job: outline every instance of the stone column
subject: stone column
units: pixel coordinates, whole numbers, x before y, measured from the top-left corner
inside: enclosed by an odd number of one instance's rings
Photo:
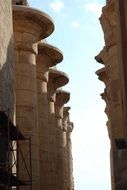
[[[64,107],[63,112],[63,131],[66,132],[66,146],[64,152],[65,161],[66,161],[64,165],[64,169],[66,172],[66,189],[69,190],[71,189],[70,176],[70,169],[69,171],[70,167],[69,164],[70,164],[68,148],[69,148],[68,145],[69,141],[68,143],[68,129],[69,117],[69,113],[70,107]]]
[[[106,104],[105,113],[107,114],[108,118],[107,127],[110,140],[111,140],[111,136],[112,136],[111,132],[112,132],[110,124],[111,123],[110,118],[111,118],[110,113],[111,109],[110,106],[111,106],[110,104],[109,95],[107,91],[108,87],[108,79],[107,75],[108,75],[106,72],[106,68],[104,67],[96,71],[97,76],[98,74],[98,79],[102,81],[103,83],[104,81],[105,86],[104,93],[101,94],[102,99],[104,100]],[[96,60],[98,60],[100,56],[100,54],[97,58],[96,56]]]
[[[69,117],[69,113],[70,107],[64,107],[63,112],[63,122],[62,120],[63,129],[66,133],[67,131],[68,123]]]
[[[39,162],[38,128],[37,115],[37,99],[36,76],[36,61],[37,47],[37,42],[46,37],[50,35],[53,31],[54,27],[52,21],[46,14],[42,12],[28,7],[23,6],[19,6],[13,5],[13,17],[14,35],[15,57],[15,63],[16,85],[16,123],[18,124],[19,128],[23,133],[27,137],[31,137],[31,150],[32,156],[31,154],[32,162],[32,180],[33,190],[40,189],[40,185],[39,180],[40,179]],[[22,162],[20,154],[19,156],[19,176],[24,180],[28,180],[28,175]],[[21,146],[22,151],[25,158],[28,169],[29,169],[29,152],[26,144],[22,143]],[[23,187],[24,190],[28,187]]]
[[[55,110],[56,114],[56,128],[57,148],[57,176],[58,186],[58,190],[66,190],[68,187],[67,181],[68,183],[67,174],[67,165],[66,148],[66,131],[64,127],[63,129],[63,114],[64,104],[65,104],[69,101],[70,97],[70,93],[62,90],[58,90],[56,94]]]
[[[66,136],[67,140],[67,150],[68,164],[68,182],[69,186],[68,190],[74,190],[74,185],[73,170],[73,165],[72,150],[71,135],[71,134],[73,130],[73,123],[69,121],[71,120],[68,118],[67,133],[67,138]]]
[[[110,156],[110,166],[111,176],[112,188],[114,187],[114,168],[113,159],[113,155],[112,150],[113,152],[113,147],[115,147],[115,141],[113,137],[115,135],[114,130],[115,129],[112,129],[113,122],[112,121],[112,106],[113,104],[111,102],[112,97],[111,96],[111,92],[110,88],[111,88],[109,80],[112,80],[111,79],[111,78],[109,79],[109,75],[110,75],[109,71],[109,67],[110,66],[106,65],[110,59],[108,57],[108,53],[106,48],[104,48],[100,53],[100,55],[99,53],[97,57],[96,55],[96,60],[100,63],[104,64],[106,66],[101,69],[100,69],[95,73],[98,75],[98,79],[102,81],[103,83],[104,81],[105,87],[104,91],[101,95],[102,99],[105,101],[106,105],[105,112],[108,117],[108,120],[106,124],[108,131],[109,136],[111,145]],[[113,89],[113,86],[112,87]]]
[[[52,190],[57,188],[54,185],[55,181],[50,181],[50,179],[54,179],[54,177],[56,174],[54,168],[54,162],[53,158],[50,159],[51,150],[54,145],[53,143],[52,145],[52,139],[49,138],[50,132],[51,134],[50,129],[48,125],[48,107],[47,90],[47,86],[49,75],[49,67],[51,67],[57,64],[62,61],[63,57],[62,52],[61,54],[60,50],[55,47],[45,43],[39,43],[38,46],[37,66],[37,85],[38,105],[38,117],[39,137],[39,144],[40,174],[40,183],[44,190]]]
[[[49,158],[51,162],[52,166],[52,170],[50,176],[49,184],[52,185],[52,190],[59,190],[58,185],[59,182],[57,178],[58,171],[57,168],[57,149],[56,132],[55,116],[55,112],[54,103],[56,99],[56,89],[61,87],[67,84],[69,80],[67,75],[64,73],[55,69],[50,69],[49,72],[48,90],[48,111],[49,125],[48,123],[49,131],[49,137],[50,141],[49,146]]]

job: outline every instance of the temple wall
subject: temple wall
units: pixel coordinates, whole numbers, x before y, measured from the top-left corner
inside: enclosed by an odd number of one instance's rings
[[[5,110],[9,109],[10,111],[10,115],[11,119],[13,119],[14,103],[14,81],[14,77],[13,54],[13,49],[12,30],[12,16],[11,1],[9,0],[1,0],[0,3],[0,110]]]
[[[127,1],[112,0],[108,0],[110,1],[106,1],[106,6],[102,10],[102,14],[100,18],[100,21],[104,35],[105,45],[103,49],[95,58],[99,63],[103,64],[103,68],[98,70],[96,73],[98,76],[99,80],[103,81],[105,85],[104,93],[101,94],[102,98],[106,103],[105,113],[107,114],[108,118],[107,126],[109,134],[111,145],[110,157],[112,190],[119,190],[127,188],[127,168],[126,164],[127,154],[127,148],[126,139],[127,135],[126,124],[126,95],[127,97],[126,90],[126,69],[125,71],[126,63],[126,56],[123,57],[125,49],[124,50],[123,45],[126,45],[126,31],[122,29],[124,28],[124,24],[126,28],[126,23],[124,23],[126,14],[124,14],[124,7]]]
[[[95,73],[99,76],[99,79],[105,83],[105,91],[103,95],[102,93],[102,99],[104,99],[106,103],[106,109],[105,111],[107,115],[109,120],[107,125],[108,125],[109,136],[111,140],[111,144],[113,149],[115,149],[116,148],[115,143],[115,139],[118,138],[123,137],[124,133],[124,131],[122,127],[123,125],[123,119],[122,104],[120,86],[119,59],[118,55],[117,38],[116,18],[115,5],[112,0],[107,3],[107,4],[103,9],[102,14],[100,18],[100,20],[102,27],[104,33],[105,45],[102,51],[96,56],[96,60],[104,65],[105,71],[99,70]]]

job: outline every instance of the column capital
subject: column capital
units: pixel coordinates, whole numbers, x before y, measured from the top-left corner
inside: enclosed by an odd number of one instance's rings
[[[108,51],[105,45],[102,51],[100,51],[100,52],[96,57],[95,55],[95,60],[99,63],[106,65],[106,63],[108,60]]]
[[[64,107],[63,112],[64,116],[67,117],[69,116],[69,110],[72,108],[68,106],[66,107]]]
[[[62,90],[57,90],[56,93],[56,100],[55,104],[59,106],[62,106],[68,102],[70,98],[70,93],[66,91]]]
[[[101,94],[100,94],[102,98],[106,103],[107,104],[109,100],[107,93],[107,89],[105,88],[103,93]]]
[[[48,88],[48,97],[50,101],[55,101],[55,95],[56,89],[61,87],[65,85],[69,82],[69,78],[68,77],[65,73],[60,71],[56,69],[51,69],[50,67],[49,71],[49,75]]]
[[[69,121],[68,122],[67,132],[70,133],[73,131],[74,127],[74,123]]]
[[[105,84],[105,86],[108,82],[106,71],[106,68],[104,67],[96,71],[96,75],[97,75],[99,80],[103,81]]]
[[[46,82],[48,82],[48,79],[49,67],[53,67],[54,66],[63,60],[63,55],[61,51],[57,48],[53,46],[43,42],[44,43],[40,42],[38,43],[38,47],[37,64],[37,78],[39,78]]]
[[[62,90],[57,90],[56,93],[55,110],[56,108],[56,117],[63,119],[63,108],[64,104],[65,104],[69,101],[70,97],[70,93],[66,91]]]
[[[36,9],[31,8],[27,6],[13,5],[13,20],[14,34],[14,38],[15,48],[23,50],[22,49],[26,48],[28,51],[31,50],[31,45],[47,37],[52,33],[54,29],[54,25],[52,20],[47,14]]]
[[[63,53],[56,47],[49,44],[40,42],[38,45],[38,55],[37,59],[40,59],[40,63],[44,64],[48,67],[52,67],[56,65],[62,61],[63,59]]]
[[[50,68],[49,71],[49,83],[50,81],[54,84],[54,88],[56,91],[56,89],[66,85],[69,81],[69,78],[67,74],[61,71],[56,69]]]

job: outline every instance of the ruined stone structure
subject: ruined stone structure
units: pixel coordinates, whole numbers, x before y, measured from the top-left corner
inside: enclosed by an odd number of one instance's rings
[[[71,147],[71,138],[70,136],[73,128],[73,124],[69,118],[69,108],[64,106],[70,100],[70,93],[60,89],[69,82],[69,78],[65,73],[53,68],[63,60],[62,52],[57,48],[47,43],[44,39],[51,35],[54,29],[54,24],[51,18],[44,12],[31,8],[26,0],[12,0],[12,4],[9,0],[1,0],[0,3],[0,54],[0,102],[0,111],[4,112],[9,111],[7,115],[12,127],[15,122],[18,132],[14,139],[17,142],[15,146],[16,151],[20,150],[23,154],[14,153],[16,157],[15,175],[7,178],[8,179],[6,185],[0,173],[0,188],[6,189],[9,185],[10,190],[14,186],[20,189],[45,190],[74,190]],[[30,152],[28,152],[27,146],[27,142],[17,141],[18,137],[21,139],[31,139],[30,148]],[[11,152],[9,159],[9,164],[11,164],[14,160]],[[30,181],[25,184],[23,183],[30,175]],[[12,170],[7,174],[8,176],[13,174]],[[25,165],[22,164],[25,159]],[[12,145],[12,141],[8,143]],[[12,131],[12,136],[15,136]],[[8,168],[5,168],[7,173]],[[10,123],[8,125],[10,128]]]
[[[106,0],[106,6],[102,10],[102,14],[100,20],[102,27],[104,33],[105,45],[103,49],[95,58],[99,63],[103,64],[103,68],[97,71],[96,73],[101,81],[103,81],[105,85],[104,93],[100,94],[106,103],[106,107],[105,112],[107,114],[108,118],[107,126],[109,134],[111,145],[110,157],[111,163],[111,174],[112,190],[127,190],[127,116],[127,92],[126,88],[127,84],[127,67],[126,69],[127,55],[126,51],[127,43],[127,16],[126,12],[127,8],[127,0]]]

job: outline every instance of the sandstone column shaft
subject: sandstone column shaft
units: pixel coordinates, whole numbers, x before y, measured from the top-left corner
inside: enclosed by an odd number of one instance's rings
[[[67,134],[67,149],[68,163],[68,182],[70,189],[71,190],[75,189],[74,188],[74,184],[73,171],[73,165],[72,150],[71,135],[71,133],[73,129],[73,123],[69,121],[71,120],[68,118]]]
[[[53,190],[57,189],[58,185],[57,176],[57,167],[56,169],[57,162],[56,145],[56,136],[55,119],[55,111],[54,107],[55,97],[55,92],[56,90],[53,83],[53,79],[50,73],[49,73],[48,90],[48,117],[49,121],[48,125],[49,129],[49,138],[53,140],[52,141],[50,144],[50,148],[49,151],[50,161],[52,165],[53,175],[51,180],[50,185],[52,184],[52,189],[51,187],[49,187]],[[52,161],[51,159],[52,157]]]
[[[37,115],[37,111],[36,80],[35,53],[28,51],[24,49],[19,51],[20,50],[15,49],[15,53],[16,81],[16,121],[19,126],[19,128],[26,137],[31,137],[32,143],[32,173],[33,188],[34,190],[37,186],[39,190],[39,180],[38,182],[39,174],[39,162],[38,141],[38,132]],[[27,165],[29,169],[29,151],[27,148],[28,144],[23,145],[25,144],[24,143],[23,141],[21,145],[24,156],[28,155],[27,160]],[[23,177],[24,180],[29,178],[27,175],[26,170],[23,166],[22,164],[19,169],[19,176],[21,172],[21,178]],[[20,156],[19,159],[21,159]]]
[[[70,157],[69,153],[70,155],[69,143],[70,139],[68,133],[68,126],[69,120],[68,122],[69,118],[69,112],[68,112],[70,108],[71,107],[64,107],[63,114],[63,131],[66,132],[66,145],[64,150],[64,154],[63,152],[65,158],[64,167],[65,172],[66,176],[66,189],[70,189],[71,190],[71,186],[70,175],[71,177],[70,172],[70,164],[69,166],[70,162]]]
[[[57,141],[57,168],[58,176],[57,174],[58,185],[58,189],[64,190],[68,188],[68,186],[67,181],[68,183],[67,176],[67,164],[66,147],[66,132],[64,128],[63,130],[63,114],[64,104],[68,102],[70,97],[70,95],[69,93],[65,91],[59,90],[58,92],[57,90],[56,97],[55,107],[56,113],[56,123],[57,135],[56,133]]]
[[[16,121],[19,126],[19,128],[23,133],[25,135],[31,138],[32,143],[31,146],[32,153],[31,157],[32,161],[32,180],[33,190],[40,189],[40,183],[39,178],[40,180],[39,161],[39,150],[38,133],[37,110],[37,98],[36,75],[36,62],[37,46],[37,42],[50,34],[53,30],[53,25],[51,20],[43,13],[34,9],[27,7],[17,6],[13,6],[14,33],[15,53],[15,62],[16,84]],[[19,155],[19,175],[25,180],[29,179],[26,171],[21,163],[21,158]],[[26,160],[27,167],[29,168],[29,150],[27,150],[26,144],[21,143],[21,147]],[[22,189],[27,188],[26,186]]]
[[[60,51],[56,48],[55,47],[45,43],[39,43],[38,47],[37,66],[37,79],[38,99],[38,115],[39,135],[39,146],[40,166],[40,181],[41,187],[42,187],[46,190],[53,190],[57,189],[56,176],[56,169],[55,165],[56,160],[55,156],[56,152],[55,147],[56,146],[54,129],[53,125],[54,123],[52,115],[54,112],[54,103],[50,102],[49,104],[48,102],[47,89],[47,84],[49,76],[49,67],[53,66],[62,61],[63,57]],[[48,111],[49,109],[50,113],[48,115]],[[48,109],[48,105],[50,106]],[[50,121],[51,123],[48,122]]]
[[[55,184],[54,185],[52,188],[52,190],[60,190],[59,186],[60,180],[59,182],[57,177],[59,170],[58,172],[57,163],[57,148],[56,131],[55,114],[55,109],[54,105],[56,98],[56,89],[67,84],[68,80],[68,78],[65,74],[65,73],[59,71],[54,69],[50,69],[49,72],[48,90],[48,96],[49,112],[48,110],[49,116],[49,128],[50,134],[49,132],[49,137],[52,141],[50,145],[51,149],[52,150],[50,150],[53,164],[55,174],[53,179],[54,179]]]

